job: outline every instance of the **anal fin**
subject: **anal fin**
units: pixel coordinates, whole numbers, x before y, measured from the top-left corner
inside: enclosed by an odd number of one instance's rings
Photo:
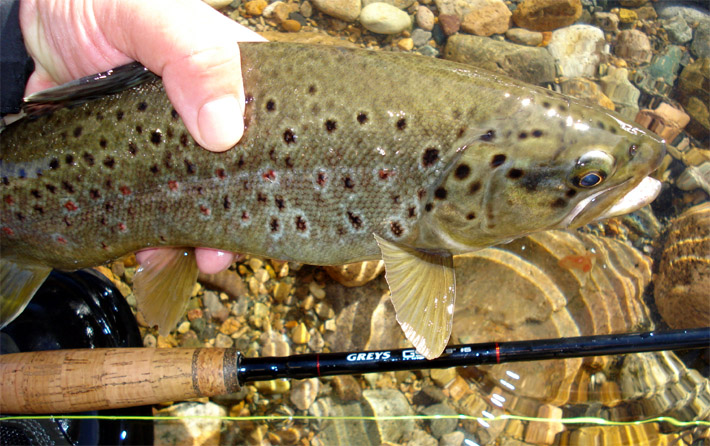
[[[41,265],[19,264],[6,259],[0,258],[0,328],[4,327],[17,317],[25,308],[51,271],[51,268]]]
[[[400,246],[374,235],[382,253],[385,266],[385,276],[390,288],[392,302],[396,311],[396,317],[407,338],[415,347],[417,352],[429,359],[440,356],[447,344],[451,334],[455,297],[455,275],[452,254],[440,255],[421,252],[411,248]]]
[[[153,255],[137,269],[134,279],[134,292],[139,310],[149,325],[158,325],[160,335],[167,336],[175,327],[187,308],[188,302],[198,275],[194,249],[190,248],[162,248],[159,253]]]

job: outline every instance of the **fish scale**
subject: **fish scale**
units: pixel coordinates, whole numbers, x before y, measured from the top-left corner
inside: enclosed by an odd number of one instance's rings
[[[641,182],[658,164],[664,148],[660,139],[613,114],[546,90],[457,63],[404,54],[295,44],[253,43],[240,45],[246,98],[244,138],[223,154],[209,152],[196,145],[166,97],[161,81],[156,79],[128,90],[12,125],[2,133],[0,242],[4,259],[15,264],[71,269],[97,265],[132,251],[151,246],[193,247],[204,246],[312,264],[333,265],[384,257],[398,318],[418,342],[430,342],[450,312],[454,275],[450,255],[478,249],[543,229],[580,225],[599,217]],[[419,314],[406,316],[401,303],[415,294]],[[418,285],[418,276],[438,278]]]

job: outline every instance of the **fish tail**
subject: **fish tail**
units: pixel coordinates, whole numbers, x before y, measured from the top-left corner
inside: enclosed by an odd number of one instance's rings
[[[51,271],[51,268],[42,265],[34,264],[24,264],[16,263],[7,259],[0,258],[0,328],[4,327],[17,317],[25,308]]]

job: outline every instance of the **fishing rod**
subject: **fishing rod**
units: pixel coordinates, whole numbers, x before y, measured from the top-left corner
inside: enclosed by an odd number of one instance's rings
[[[296,355],[281,357],[246,358],[235,349],[209,348],[116,348],[61,350],[15,353],[0,356],[0,412],[4,414],[60,413],[128,407],[232,393],[248,382],[281,378],[307,378],[349,374],[452,367],[524,361],[622,354],[677,349],[710,348],[710,327],[695,329],[506,342],[496,342],[450,346],[439,358],[428,360],[411,349]]]

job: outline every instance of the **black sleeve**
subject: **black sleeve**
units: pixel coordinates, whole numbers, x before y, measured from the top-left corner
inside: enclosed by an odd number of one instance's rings
[[[19,0],[0,0],[0,116],[11,113],[19,112],[27,80],[34,69],[34,64],[25,47],[20,28],[19,17]]]

